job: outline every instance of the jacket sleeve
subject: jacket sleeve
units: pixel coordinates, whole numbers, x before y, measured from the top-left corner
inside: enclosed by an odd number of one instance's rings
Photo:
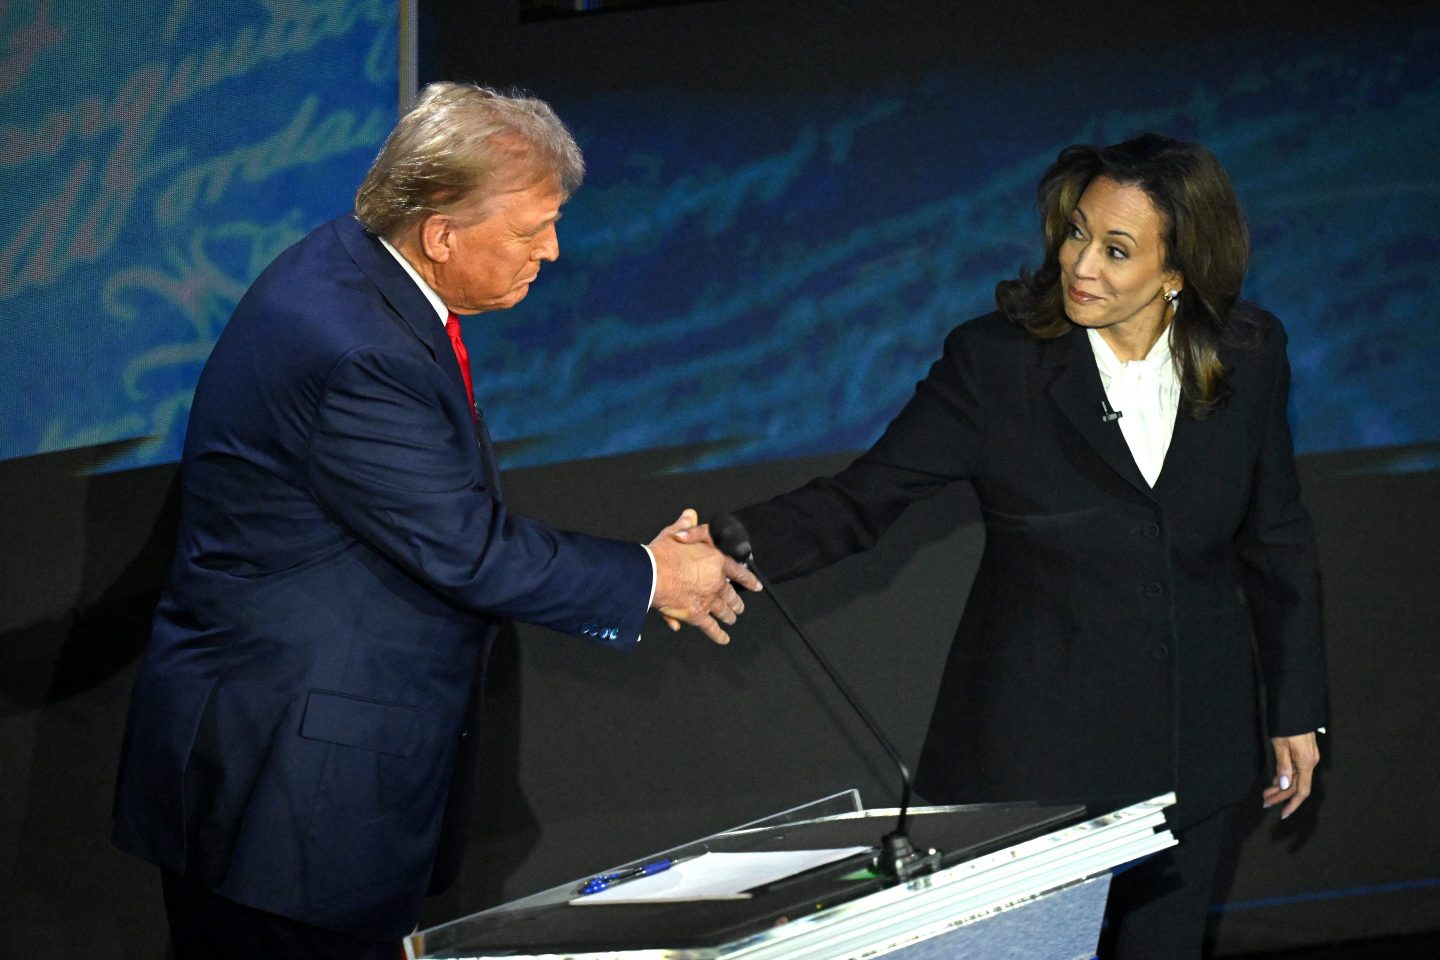
[[[1261,349],[1278,351],[1263,438],[1253,475],[1249,507],[1237,539],[1244,588],[1251,611],[1265,687],[1270,735],[1289,736],[1314,730],[1324,724],[1325,666],[1321,633],[1318,561],[1311,520],[1301,500],[1287,413],[1290,371],[1285,351],[1285,335],[1278,325],[1269,333],[1274,342]]]
[[[366,350],[345,355],[330,374],[314,424],[307,459],[311,491],[324,509],[374,551],[459,607],[475,612],[524,621],[622,646],[634,644],[647,609],[652,576],[650,563],[643,546],[555,530],[540,522],[510,513],[487,486],[467,445],[476,443],[469,424],[456,424],[439,398],[448,386],[433,363],[404,354]]]
[[[943,351],[910,400],[867,452],[835,476],[816,478],[797,490],[735,512],[749,533],[757,564],[773,580],[782,581],[816,571],[848,555],[870,548],[909,504],[936,494],[948,484],[969,476],[979,458],[984,436],[979,363],[975,355],[974,332],[966,325],[953,330]]]

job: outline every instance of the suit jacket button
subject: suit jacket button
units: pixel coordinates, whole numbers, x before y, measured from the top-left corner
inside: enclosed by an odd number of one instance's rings
[[[1159,524],[1152,522],[1147,522],[1142,529],[1143,536],[1151,539],[1155,538],[1159,535],[1160,529]]]
[[[1152,657],[1157,660],[1163,660],[1167,658],[1169,651],[1167,646],[1163,644],[1157,644],[1152,647],[1151,651]]]
[[[1154,598],[1160,597],[1163,593],[1163,587],[1158,583],[1150,583],[1144,588],[1144,592],[1147,597]]]

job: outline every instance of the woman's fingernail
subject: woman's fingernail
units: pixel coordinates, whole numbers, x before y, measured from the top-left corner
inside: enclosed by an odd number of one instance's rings
[[[1281,790],[1288,790],[1290,787],[1290,776],[1282,774],[1279,779],[1279,785]]]

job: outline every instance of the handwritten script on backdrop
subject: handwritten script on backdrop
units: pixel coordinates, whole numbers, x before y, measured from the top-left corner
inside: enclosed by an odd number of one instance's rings
[[[118,0],[105,4],[40,0],[6,6],[0,66],[0,170],[9,186],[0,201],[5,228],[0,256],[0,372],[5,386],[0,458],[130,438],[152,438],[132,455],[133,463],[174,459],[198,368],[245,287],[272,257],[310,228],[347,208],[355,185],[395,117],[396,7],[388,0],[259,0],[222,4],[172,0]]]

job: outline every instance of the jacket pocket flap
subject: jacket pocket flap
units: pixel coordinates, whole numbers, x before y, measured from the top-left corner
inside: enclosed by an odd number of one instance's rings
[[[415,752],[419,735],[419,710],[411,706],[372,700],[324,690],[310,690],[300,732],[303,737],[399,756],[409,756]]]

